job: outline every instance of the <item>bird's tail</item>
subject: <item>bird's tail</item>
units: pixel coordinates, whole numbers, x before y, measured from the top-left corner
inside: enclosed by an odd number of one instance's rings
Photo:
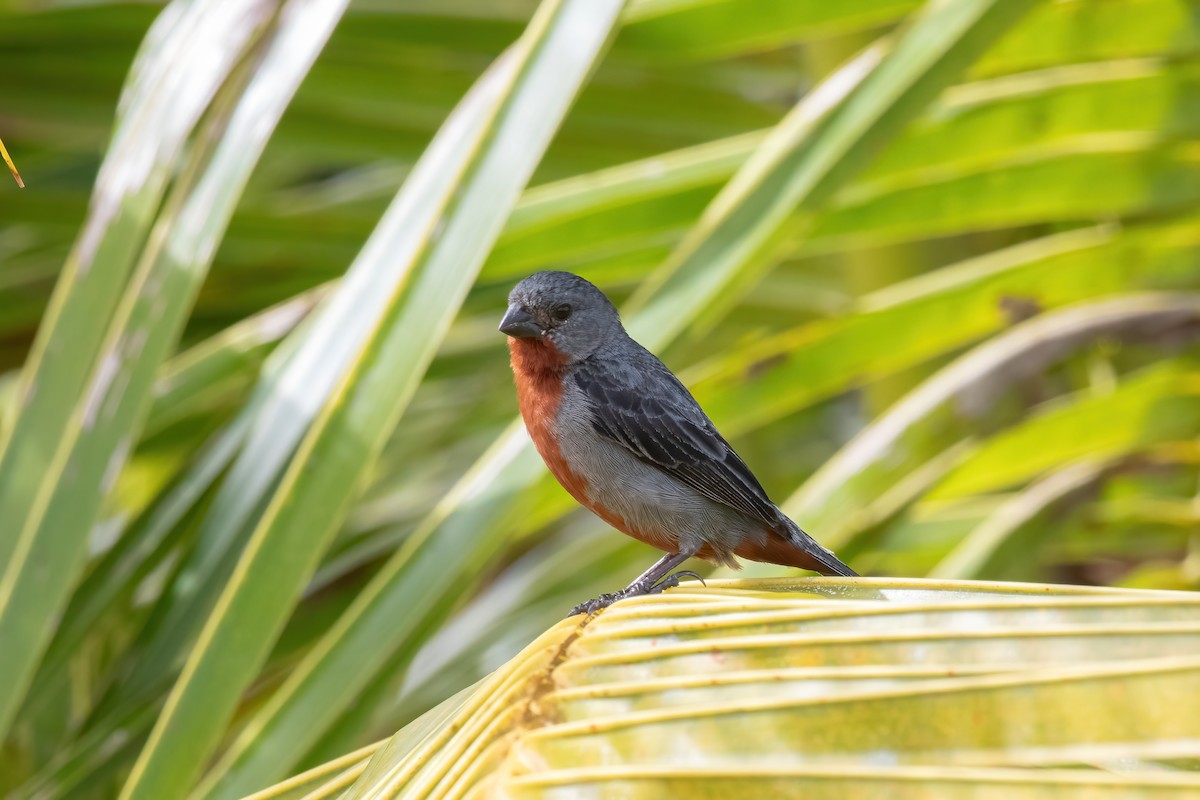
[[[823,575],[829,576],[858,577],[858,573],[842,562],[829,550],[820,545],[817,541],[803,530],[793,521],[781,512],[780,516],[785,528],[787,538],[797,547],[805,552],[817,566],[811,568]]]

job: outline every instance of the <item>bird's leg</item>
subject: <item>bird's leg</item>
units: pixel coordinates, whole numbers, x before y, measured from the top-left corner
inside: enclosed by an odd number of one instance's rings
[[[674,576],[668,577],[669,572],[695,554],[685,550],[677,553],[668,553],[619,593],[622,597],[626,597],[656,593],[670,587],[666,585]],[[678,577],[669,585],[674,586],[678,584]]]
[[[689,575],[701,580],[699,575],[690,571],[684,571],[671,575],[667,574],[694,555],[697,548],[688,548],[679,552],[666,554],[624,589],[618,592],[603,594],[596,598],[577,605],[567,616],[572,616],[582,613],[591,613],[624,598],[648,594],[654,594],[678,585],[680,575]]]

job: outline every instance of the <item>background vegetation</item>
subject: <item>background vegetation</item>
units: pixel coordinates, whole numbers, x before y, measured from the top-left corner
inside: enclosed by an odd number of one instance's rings
[[[0,1],[0,131],[29,188],[0,199],[0,684],[0,795],[21,797],[237,797],[383,736],[505,661],[582,598],[622,583],[654,555],[580,512],[545,473],[519,428],[498,318],[510,284],[537,268],[573,269],[618,298],[634,333],[676,369],[789,513],[863,573],[1195,588],[1200,579],[1196,497],[1197,378],[1200,16],[1186,0],[723,2],[672,0],[525,2],[178,0],[170,5]]]

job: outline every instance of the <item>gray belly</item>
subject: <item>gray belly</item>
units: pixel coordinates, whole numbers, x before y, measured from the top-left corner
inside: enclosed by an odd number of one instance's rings
[[[713,501],[657,468],[638,459],[623,447],[600,436],[587,423],[562,415],[559,420],[560,425],[571,428],[559,439],[562,453],[577,472],[586,480],[589,499],[609,509],[627,521],[633,534],[650,541],[666,539],[677,549],[697,549],[706,544],[711,546],[716,561],[736,567],[732,553],[746,538],[761,539],[766,535],[762,525],[739,512]]]

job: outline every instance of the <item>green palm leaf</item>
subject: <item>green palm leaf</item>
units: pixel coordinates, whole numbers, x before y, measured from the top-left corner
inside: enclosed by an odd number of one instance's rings
[[[88,219],[42,334],[40,353],[28,365],[21,392],[24,407],[0,460],[0,513],[8,521],[0,545],[5,571],[0,584],[0,638],[6,642],[0,662],[5,688],[0,694],[0,731],[6,728],[47,638],[47,621],[59,608],[80,567],[87,534],[128,453],[146,404],[154,373],[178,335],[240,191],[277,118],[311,62],[301,51],[264,68],[259,80],[270,80],[279,103],[248,108],[220,109],[218,119],[197,134],[203,142],[155,222],[154,216],[168,173],[188,134],[244,48],[252,45],[270,9],[265,3],[248,3],[239,14],[224,15],[206,7],[180,8],[165,16],[144,52]],[[204,59],[215,40],[230,45],[209,73],[213,82],[193,84],[183,93],[174,84]],[[148,235],[139,257],[136,244]]]
[[[607,41],[621,2],[603,5],[567,3],[545,6],[514,50],[495,65],[451,119],[397,202],[383,229],[404,228],[420,238],[398,244],[394,252],[409,255],[395,275],[394,289],[370,330],[297,449],[202,633],[121,796],[129,798],[181,795],[232,715],[242,688],[250,682],[351,501],[363,475],[386,441],[507,213],[537,163],[559,120]],[[309,331],[322,329],[358,288],[354,283],[396,257],[370,242],[360,263]],[[555,98],[558,114],[546,114],[547,98]],[[265,575],[290,575],[288,582]]]

